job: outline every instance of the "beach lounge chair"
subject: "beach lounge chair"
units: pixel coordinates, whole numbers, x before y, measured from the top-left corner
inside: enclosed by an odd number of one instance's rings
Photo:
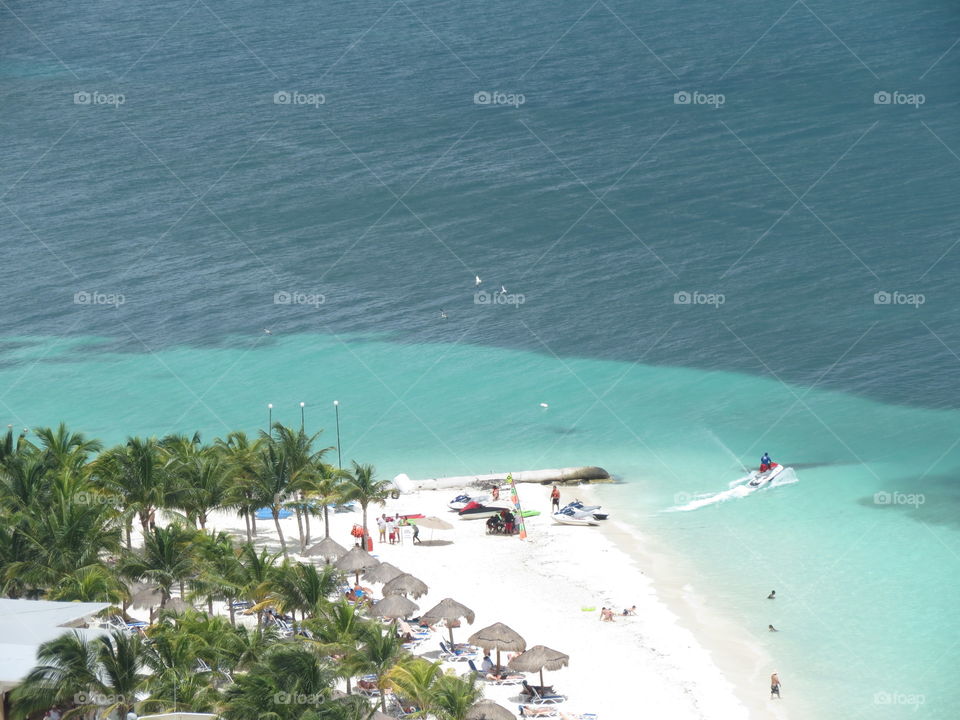
[[[547,718],[558,717],[559,713],[556,709],[548,707],[535,707],[531,705],[520,705],[519,708],[518,713],[521,718],[532,717],[540,718],[543,717]]]
[[[489,685],[498,686],[520,685],[524,678],[522,674],[510,673],[499,679],[487,677],[487,673],[485,673],[477,667],[473,659],[469,659],[468,664],[473,674],[482,679]]]
[[[477,651],[475,648],[469,649],[451,649],[442,641],[440,641],[441,652],[439,656],[441,660],[452,662],[465,662],[477,659]]]
[[[530,696],[529,704],[536,706],[554,704],[558,704],[566,701],[567,697],[544,688],[529,685],[524,679],[521,683],[524,689],[521,693]]]

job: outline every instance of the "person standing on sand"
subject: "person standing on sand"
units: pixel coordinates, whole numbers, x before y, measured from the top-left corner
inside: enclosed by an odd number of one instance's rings
[[[777,671],[774,671],[771,676],[771,699],[773,699],[775,695],[777,699],[780,699],[780,693],[781,683]]]
[[[551,508],[552,512],[557,512],[560,508],[560,493],[558,487],[554,485],[551,492],[550,496],[551,500]]]
[[[383,514],[377,519],[377,523],[379,534],[379,539],[380,543],[384,543],[386,540],[386,526],[387,526],[385,513]]]

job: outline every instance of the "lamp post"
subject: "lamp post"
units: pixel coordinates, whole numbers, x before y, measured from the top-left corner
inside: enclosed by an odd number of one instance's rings
[[[305,402],[300,401],[301,417],[301,433],[303,433],[305,424],[304,419],[304,414]]]
[[[341,448],[340,436],[339,415],[339,401],[334,399],[333,404],[335,408],[336,420],[337,441],[338,463],[338,469],[342,469]]]
[[[267,406],[268,408],[268,434],[272,433],[272,414],[273,404],[269,402]]]

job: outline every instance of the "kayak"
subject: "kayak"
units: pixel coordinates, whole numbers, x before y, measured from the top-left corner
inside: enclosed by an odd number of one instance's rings
[[[534,510],[526,510],[522,512],[522,517],[526,518],[529,517],[534,517],[540,515],[540,511]]]

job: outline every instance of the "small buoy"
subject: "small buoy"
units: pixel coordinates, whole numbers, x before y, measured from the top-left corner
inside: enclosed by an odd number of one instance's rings
[[[541,401],[540,406],[540,407],[544,408],[548,408],[550,406],[546,403]]]

